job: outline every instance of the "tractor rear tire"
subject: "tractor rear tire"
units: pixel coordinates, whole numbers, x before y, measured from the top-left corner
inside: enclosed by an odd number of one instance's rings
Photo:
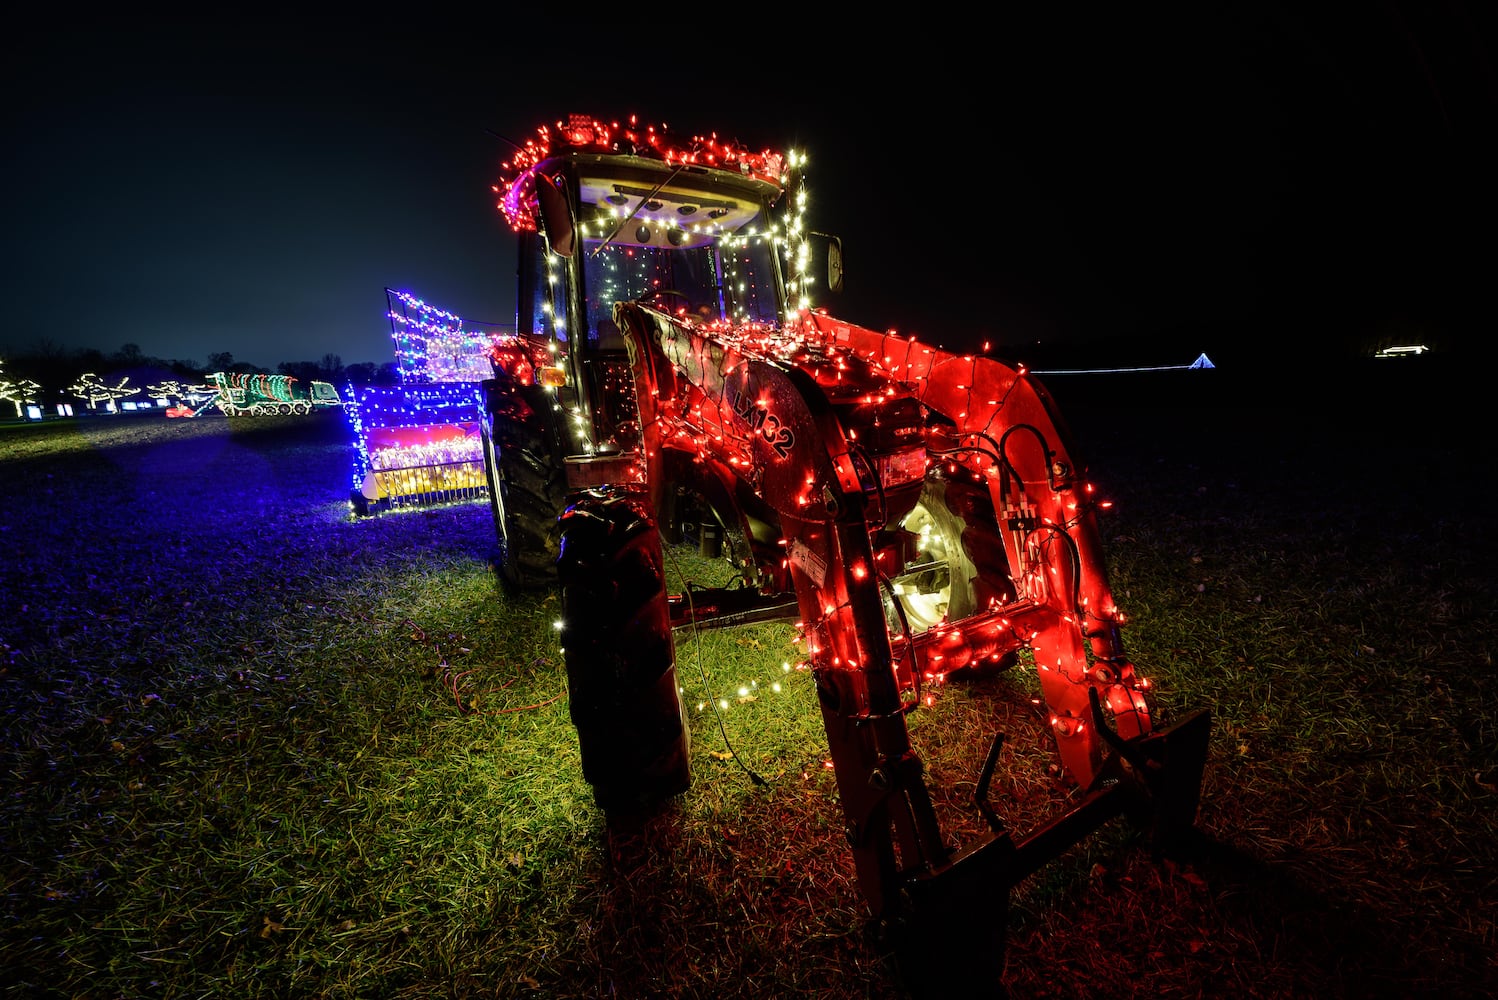
[[[686,790],[690,784],[689,758],[690,730],[678,687],[660,536],[646,495],[625,488],[585,492],[562,516],[561,556],[558,564],[562,593],[562,629],[571,718],[578,734],[584,778],[592,785],[595,802],[613,819],[647,812]]]
[[[560,549],[560,518],[566,499],[565,455],[559,420],[550,395],[539,386],[500,386],[497,381],[485,382],[486,403],[481,427],[488,484],[498,543],[496,567],[504,585],[513,590],[540,589],[557,584],[556,560]]]

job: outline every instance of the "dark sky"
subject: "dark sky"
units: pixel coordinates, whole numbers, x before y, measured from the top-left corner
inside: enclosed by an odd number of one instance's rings
[[[8,69],[5,260],[10,320],[0,331],[0,358],[47,344],[204,361],[214,351],[265,366],[338,354],[345,363],[393,360],[383,288],[401,288],[469,319],[503,324],[513,319],[513,248],[488,189],[509,149],[492,132],[523,142],[538,124],[577,111],[608,118],[637,113],[682,135],[711,130],[751,145],[808,150],[814,225],[845,237],[849,292],[830,306],[856,323],[924,335],[951,347],[987,339],[1015,353],[1034,345],[1193,345],[1228,353],[1277,343],[1338,345],[1379,336],[1454,344],[1493,330],[1498,110],[1492,5],[1456,2],[1372,3],[1335,18],[1286,2],[1211,13],[862,21],[820,38],[750,16],[693,27],[686,9],[600,21],[427,23],[407,10],[401,19],[88,20],[15,26]]]

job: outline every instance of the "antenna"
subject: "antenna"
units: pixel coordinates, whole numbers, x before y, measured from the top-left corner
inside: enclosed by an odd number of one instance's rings
[[[506,137],[490,129],[485,128],[484,132],[510,146],[517,151],[523,151],[523,147]]]

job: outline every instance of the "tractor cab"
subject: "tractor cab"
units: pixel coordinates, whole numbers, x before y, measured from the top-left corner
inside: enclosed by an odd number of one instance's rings
[[[776,330],[787,324],[809,276],[810,240],[825,247],[824,263],[829,279],[841,275],[839,245],[832,238],[804,232],[792,203],[795,158],[699,136],[683,144],[655,127],[633,127],[577,116],[544,130],[509,164],[500,207],[520,239],[517,328],[532,344],[544,344],[562,408],[575,414],[570,454],[606,455],[624,452],[635,446],[635,416],[625,339],[615,309],[622,302],[641,303],[690,328]]]

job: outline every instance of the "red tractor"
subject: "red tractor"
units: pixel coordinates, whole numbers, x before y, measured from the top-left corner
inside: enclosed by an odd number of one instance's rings
[[[958,355],[836,319],[808,305],[813,283],[841,286],[841,244],[805,227],[796,159],[702,136],[680,143],[660,128],[576,116],[541,129],[503,168],[498,205],[520,241],[518,335],[494,345],[480,426],[498,539],[497,571],[511,589],[560,587],[570,709],[595,801],[610,816],[656,805],[689,788],[688,729],[676,680],[673,629],[786,618],[796,621],[816,686],[860,890],[915,992],[999,987],[1009,888],[1102,824],[1120,815],[1147,826],[1163,850],[1193,829],[1211,721],[1204,709],[1157,729],[1149,684],[1126,655],[1095,521],[1096,500],[1049,393],[1022,369],[985,356]],[[950,676],[1004,669],[1024,660],[1037,670],[1061,767],[1084,790],[1076,805],[1024,837],[1012,837],[986,800],[1002,737],[986,747],[975,804],[991,832],[974,844],[953,845],[943,833],[905,723],[924,690]],[[738,574],[737,586],[670,594],[663,569],[662,538],[686,524],[711,526]]]

